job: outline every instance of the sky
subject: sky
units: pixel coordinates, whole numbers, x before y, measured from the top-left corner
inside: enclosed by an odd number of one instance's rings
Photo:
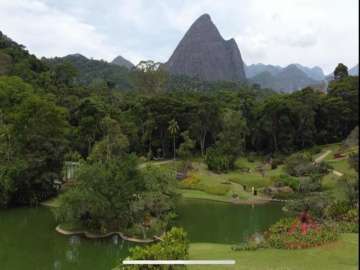
[[[142,60],[167,61],[178,43],[192,23],[202,14],[208,13],[225,39],[235,38],[245,64],[261,63],[284,66],[293,63],[299,63],[308,67],[320,66],[326,74],[332,72],[338,63],[342,62],[350,68],[358,63],[359,37],[359,0],[225,0],[221,1],[215,0],[100,0],[0,0],[0,31],[19,43],[25,45],[30,52],[40,57],[51,57],[79,53],[90,58],[110,61],[119,54],[136,64]]]

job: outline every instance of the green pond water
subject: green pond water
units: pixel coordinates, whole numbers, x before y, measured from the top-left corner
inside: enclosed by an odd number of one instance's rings
[[[55,232],[56,223],[50,210],[44,206],[37,208],[25,208],[0,211],[0,270],[81,270],[85,269],[110,270],[128,254],[129,243],[115,237],[104,240],[89,240],[76,236],[68,237],[60,235]],[[184,200],[179,203],[178,208],[179,217],[176,223],[184,228],[188,233],[191,242],[238,243],[254,232],[263,230],[276,221],[283,215],[280,204],[252,205],[232,205],[214,202],[197,200]]]

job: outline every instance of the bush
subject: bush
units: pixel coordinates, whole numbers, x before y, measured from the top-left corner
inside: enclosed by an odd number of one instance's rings
[[[314,176],[309,176],[300,178],[300,184],[298,188],[299,193],[300,192],[307,193],[311,192],[320,191],[322,186],[321,185],[321,178],[317,175],[312,175]]]
[[[337,239],[338,235],[336,228],[324,225],[317,225],[313,228],[310,228],[304,233],[302,226],[298,219],[289,218],[285,218],[272,225],[266,233],[266,239],[270,247],[282,249],[299,249],[312,247],[321,245],[326,243]]]
[[[350,154],[348,160],[350,167],[354,169],[357,172],[359,172],[359,153],[358,152]]]
[[[255,233],[244,242],[233,246],[230,248],[234,251],[245,251],[258,250],[256,249],[267,247],[267,244],[265,240],[264,236],[258,233]]]
[[[323,162],[317,163],[313,162],[311,155],[308,153],[296,153],[287,158],[285,162],[285,169],[288,174],[292,176],[303,176],[320,175],[320,176],[328,174],[329,172],[332,168],[328,163]]]
[[[346,201],[348,201],[350,205],[354,206],[358,204],[359,202],[359,178],[358,174],[344,174],[338,181],[338,183],[341,189],[343,189],[346,199]]]
[[[271,163],[271,169],[276,169],[280,164],[281,166],[284,162],[284,160],[279,158],[274,158]]]
[[[136,260],[183,260],[188,258],[189,241],[188,241],[186,232],[182,229],[173,227],[169,232],[167,232],[161,241],[157,243],[148,245],[141,246],[137,246],[130,249],[130,254],[129,259]],[[140,265],[120,265],[117,269],[139,270],[142,269],[161,269],[157,266],[149,268],[145,268]],[[168,268],[160,268],[163,269],[170,269]],[[176,269],[175,267],[171,269]]]
[[[247,157],[247,159],[250,163],[254,163],[256,160],[256,154],[254,152],[250,152]]]
[[[284,174],[281,175],[276,177],[272,180],[275,187],[279,187],[288,186],[292,188],[293,190],[298,191],[300,186],[300,182],[298,178],[294,177]]]
[[[332,204],[326,209],[327,217],[329,220],[335,222],[338,232],[343,233],[358,233],[359,226],[358,209],[356,208],[350,208],[351,206],[347,203],[349,202],[340,201],[342,202],[336,202]]]
[[[285,162],[285,169],[288,174],[292,176],[302,176],[306,174],[312,167],[312,160],[311,155],[304,153],[296,153],[287,158]]]
[[[209,170],[219,173],[226,172],[234,168],[234,166],[236,158],[230,155],[227,155],[223,153],[218,149],[214,147],[207,148],[207,152],[205,158],[205,162],[207,165]]]
[[[180,188],[189,189],[195,189],[200,182],[200,179],[197,177],[193,175],[191,175],[189,176],[183,180],[179,182],[179,186]]]
[[[312,196],[308,196],[302,199],[291,201],[286,202],[285,207],[290,213],[294,214],[298,214],[304,211],[305,210],[309,210],[310,214],[317,219],[321,220],[322,219],[326,218],[327,214],[326,212],[326,208],[332,203],[332,198],[326,195],[318,194],[316,194]]]
[[[325,212],[326,218],[338,221],[342,220],[343,216],[348,212],[351,207],[349,203],[345,201],[337,201],[333,203],[332,203],[326,207]]]

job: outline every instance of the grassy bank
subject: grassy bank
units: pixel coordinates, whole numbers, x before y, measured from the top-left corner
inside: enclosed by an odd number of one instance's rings
[[[358,269],[358,234],[342,234],[339,241],[320,247],[308,249],[298,250],[263,249],[255,251],[232,251],[229,245],[202,243],[191,244],[190,249],[190,259],[232,259],[236,260],[236,266],[193,266],[188,269],[213,269],[260,270],[353,270]]]

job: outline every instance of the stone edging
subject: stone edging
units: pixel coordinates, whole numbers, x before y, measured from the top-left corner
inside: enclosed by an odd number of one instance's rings
[[[131,242],[138,243],[152,243],[156,241],[162,241],[161,237],[156,236],[155,235],[153,239],[142,239],[134,238],[126,236],[121,232],[111,232],[104,234],[98,234],[90,233],[84,230],[74,231],[65,230],[60,227],[60,225],[59,225],[54,229],[60,234],[69,236],[76,235],[82,235],[90,239],[100,239],[107,238],[114,235],[118,235],[120,237],[124,240]]]

